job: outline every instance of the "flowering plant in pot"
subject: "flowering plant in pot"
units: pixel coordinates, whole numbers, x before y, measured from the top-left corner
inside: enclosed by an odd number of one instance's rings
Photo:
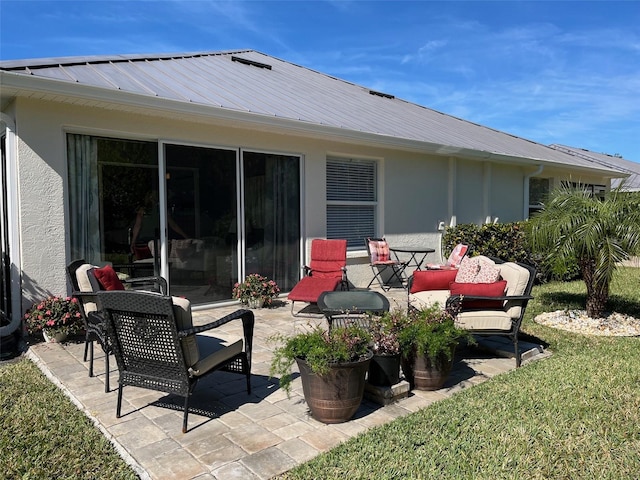
[[[82,330],[84,326],[77,299],[69,297],[52,296],[33,304],[23,317],[29,334],[37,334],[41,332],[52,338],[55,336],[74,334]]]
[[[253,273],[246,276],[243,282],[235,284],[232,291],[233,298],[239,299],[242,303],[251,305],[255,302],[268,306],[272,304],[273,299],[280,293],[280,289],[275,281],[256,273]]]
[[[435,390],[440,388],[446,380],[452,368],[455,349],[462,340],[466,340],[471,344],[475,343],[471,334],[466,330],[456,327],[455,322],[455,312],[441,309],[439,304],[424,309],[407,313],[404,325],[398,335],[402,353],[402,369],[412,388],[424,390]]]
[[[274,351],[270,369],[270,376],[280,376],[279,384],[290,396],[292,377],[292,369],[295,361],[300,372],[304,396],[314,418],[325,423],[338,423],[346,421],[352,417],[361,403],[364,392],[365,377],[372,355],[369,347],[371,340],[370,334],[363,328],[353,323],[345,326],[335,327],[328,331],[318,326],[292,336],[276,336],[271,338],[281,343]]]

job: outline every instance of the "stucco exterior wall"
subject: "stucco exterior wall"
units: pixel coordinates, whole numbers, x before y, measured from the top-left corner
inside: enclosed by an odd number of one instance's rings
[[[326,237],[326,159],[328,155],[375,159],[378,163],[379,221],[377,234],[386,236],[392,245],[412,245],[431,246],[437,250],[428,261],[440,261],[440,223],[483,223],[487,216],[499,217],[501,221],[520,220],[523,212],[523,168],[391,149],[324,138],[311,138],[239,125],[223,124],[218,120],[206,119],[191,120],[173,118],[165,112],[145,115],[19,97],[15,105],[16,130],[18,135],[18,155],[21,256],[19,261],[23,274],[23,307],[47,294],[64,294],[68,292],[64,266],[70,261],[68,248],[66,132],[110,137],[192,144],[205,146],[284,153],[301,156],[303,237],[307,248],[302,263],[308,262],[308,246],[311,239]],[[363,241],[362,250],[348,253],[349,278],[356,286],[366,286],[371,276]]]
[[[16,115],[18,174],[20,229],[20,243],[23,298],[22,303],[25,310],[34,302],[50,294],[65,295],[67,291],[65,274],[66,246],[67,236],[66,232],[64,190],[66,170],[64,155],[63,136],[59,128],[51,128],[57,122],[54,105],[46,104],[39,108],[36,102],[19,102]]]
[[[498,218],[498,221],[503,223],[517,221],[522,219],[524,210],[524,177],[526,173],[523,168],[501,165],[499,169],[497,166],[492,167],[491,172],[491,179],[489,204],[490,208],[486,215],[493,219]]]

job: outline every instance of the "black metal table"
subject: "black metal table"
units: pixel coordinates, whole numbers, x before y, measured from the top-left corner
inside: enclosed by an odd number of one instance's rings
[[[353,321],[363,326],[363,322],[368,314],[380,315],[389,310],[390,306],[388,299],[383,295],[378,292],[372,291],[328,291],[321,294],[318,299],[317,304],[327,320],[330,330],[335,319],[339,319],[343,321]]]
[[[426,247],[408,246],[405,247],[402,246],[398,247],[390,247],[390,251],[392,251],[398,261],[404,263],[409,267],[414,267],[418,270],[420,270],[422,264],[426,258],[429,253],[434,253],[435,249]],[[405,262],[399,258],[399,253],[408,254],[409,256],[409,260]]]

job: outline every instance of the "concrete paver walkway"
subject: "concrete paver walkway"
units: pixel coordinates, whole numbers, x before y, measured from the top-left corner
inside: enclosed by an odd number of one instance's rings
[[[84,343],[51,344],[42,343],[31,346],[27,354],[94,422],[143,479],[268,479],[312,458],[365,430],[414,412],[463,389],[515,368],[515,359],[475,349],[462,352],[456,362],[451,377],[443,389],[433,392],[412,391],[408,397],[386,406],[382,406],[365,399],[353,419],[343,424],[327,425],[312,419],[306,406],[299,377],[294,380],[290,398],[279,388],[277,379],[269,378],[269,367],[274,343],[269,339],[275,334],[290,334],[299,329],[325,321],[321,318],[292,318],[288,304],[277,308],[255,310],[256,319],[252,365],[252,393],[248,396],[244,377],[221,372],[207,376],[198,383],[192,396],[187,434],[182,434],[182,398],[133,387],[125,387],[123,396],[122,417],[118,420],[115,415],[117,394],[117,367],[113,358],[110,376],[112,392],[104,393],[105,374],[103,353],[98,346],[94,363],[95,378],[88,378],[88,363],[82,361]],[[203,324],[237,309],[233,306],[194,313],[194,323]],[[524,362],[549,355],[537,345],[522,344]],[[215,330],[216,336],[241,336],[240,322],[233,322]],[[398,305],[404,305],[402,290],[389,294]],[[509,344],[491,344],[492,348],[508,351]]]

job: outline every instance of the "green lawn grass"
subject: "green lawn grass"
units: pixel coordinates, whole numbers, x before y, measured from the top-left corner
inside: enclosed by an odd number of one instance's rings
[[[115,479],[137,479],[137,475],[117,453],[113,446],[81,411],[52,383],[44,376],[35,364],[27,359],[0,366],[0,478],[11,479]]]
[[[640,338],[590,337],[549,328],[534,323],[532,319],[538,313],[566,308],[585,309],[585,288],[583,282],[553,283],[534,287],[535,299],[528,308],[523,330],[549,344],[553,354],[550,358],[528,364],[522,368],[497,377],[395,422],[370,430],[282,476],[285,480],[337,478],[362,479],[549,479],[638,479],[640,475]],[[612,284],[611,306],[613,310],[640,318],[640,269],[621,268]]]
[[[567,308],[584,309],[585,288],[582,282],[554,283],[534,287],[535,300],[528,307],[523,330],[547,343],[553,354],[550,358],[528,364],[387,425],[374,428],[282,476],[283,479],[449,479],[639,479],[640,472],[640,338],[590,337],[553,329],[532,322],[537,313]],[[1,422],[0,435],[0,470],[6,478],[95,478],[106,479],[135,478],[135,474],[89,420],[29,361],[24,360],[0,367]],[[612,284],[611,308],[640,318],[640,269],[620,268]]]

